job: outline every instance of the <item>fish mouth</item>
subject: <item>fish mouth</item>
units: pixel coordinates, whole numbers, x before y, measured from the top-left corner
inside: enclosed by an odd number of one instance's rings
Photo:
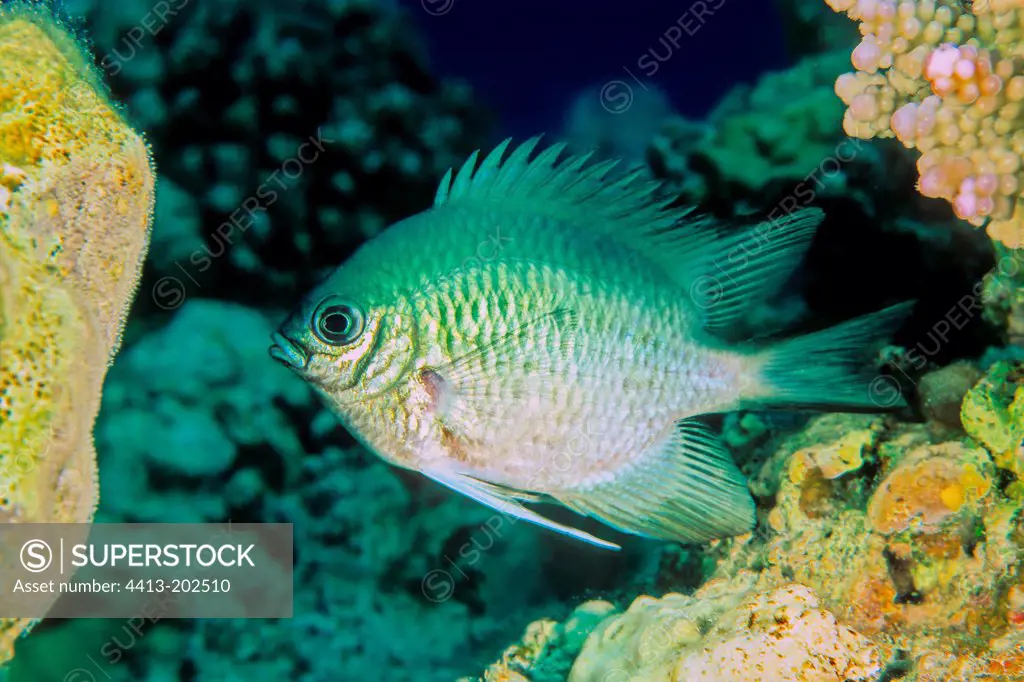
[[[309,358],[305,351],[296,343],[279,332],[274,332],[272,336],[273,345],[269,349],[269,353],[272,358],[284,364],[294,370],[304,370],[309,362]]]

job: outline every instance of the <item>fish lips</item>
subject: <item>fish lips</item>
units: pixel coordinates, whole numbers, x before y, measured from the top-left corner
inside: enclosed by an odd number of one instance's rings
[[[297,371],[305,370],[309,361],[309,356],[301,346],[287,337],[283,334],[279,332],[274,332],[272,336],[273,345],[269,349],[269,353],[272,358],[284,364],[290,368]]]

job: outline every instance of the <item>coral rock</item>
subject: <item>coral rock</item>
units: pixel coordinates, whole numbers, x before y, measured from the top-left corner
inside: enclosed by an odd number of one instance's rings
[[[623,614],[610,617],[593,631],[573,666],[569,682],[693,682],[697,680],[912,680],[922,682],[1024,679],[1024,584],[1020,573],[1024,550],[1024,515],[1011,490],[1004,490],[989,452],[957,441],[933,442],[945,431],[871,415],[826,415],[811,420],[803,431],[785,439],[763,466],[758,485],[760,498],[775,495],[775,505],[757,532],[717,544],[707,551],[719,561],[711,579],[690,596],[639,597]],[[1003,385],[1005,377],[993,368],[992,385]],[[1002,415],[1008,403],[1004,396],[994,403]],[[991,390],[971,389],[992,398]]]
[[[981,371],[968,362],[958,362],[929,373],[921,378],[918,389],[921,410],[925,417],[950,427],[960,428],[960,407],[966,393],[981,377]]]
[[[769,516],[769,523],[777,530],[783,530],[787,523],[804,524],[810,519],[834,514],[840,511],[833,505],[832,496],[835,486],[843,476],[856,471],[873,458],[877,442],[883,430],[883,420],[877,416],[836,413],[817,416],[811,420],[805,430],[787,440],[778,450],[776,456],[765,465],[753,488],[759,494],[777,494],[778,505]],[[772,483],[776,477],[786,480],[784,484]]]
[[[659,600],[640,596],[623,615],[611,617],[589,638],[571,672],[568,682],[609,682],[642,679],[648,682],[712,682],[727,679],[773,682],[836,682],[877,679],[888,652],[857,632],[837,622],[811,590],[797,583],[759,592],[751,583],[753,575],[739,575],[732,584],[713,580],[691,597],[671,593]]]
[[[565,680],[565,674],[589,634],[603,621],[618,610],[612,603],[601,600],[592,600],[579,605],[564,623],[544,619],[530,624],[520,642],[506,649],[500,661],[488,667],[483,678],[483,682],[538,682],[549,679]],[[459,682],[469,682],[467,677]]]
[[[897,642],[910,658],[902,664],[917,669],[935,650],[964,652],[962,657],[973,661],[963,670],[982,671],[997,658],[985,640],[1011,636],[1016,629],[1007,622],[1005,596],[1016,580],[1024,537],[1019,502],[1009,499],[997,484],[995,467],[986,451],[956,442],[930,443],[936,432],[925,425],[899,425],[879,420],[879,432],[862,454],[868,465],[830,481],[819,475],[792,476],[792,470],[807,471],[797,459],[790,459],[790,475],[783,477],[764,534],[740,540],[719,565],[718,574],[728,576],[755,566],[768,587],[795,581],[812,589],[830,613],[880,646]],[[807,440],[821,439],[818,448],[826,450],[843,435],[823,430],[814,422],[778,449],[781,454],[792,451],[792,444],[808,448]],[[826,513],[810,513],[806,505],[810,491]],[[927,664],[946,673],[953,663],[932,661]]]

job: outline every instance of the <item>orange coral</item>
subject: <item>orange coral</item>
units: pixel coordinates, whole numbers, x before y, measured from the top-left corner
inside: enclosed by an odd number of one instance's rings
[[[863,38],[850,57],[856,72],[841,75],[835,85],[836,92],[848,107],[843,124],[848,135],[864,138],[896,136],[906,147],[920,149],[918,188],[923,195],[950,201],[957,216],[977,226],[987,224],[988,235],[1012,248],[1024,247],[1024,162],[1024,42],[1021,38],[1024,25],[1024,0],[980,0],[972,3],[958,0],[825,0],[833,9],[859,21]]]
[[[911,654],[915,671],[956,671],[967,679],[999,659],[997,647],[985,645],[988,637],[1007,637],[1012,647],[1024,639],[1024,629],[1014,625],[1003,597],[1020,564],[1020,509],[996,486],[995,469],[988,452],[953,441],[933,444],[929,439],[942,434],[922,425],[905,426],[846,414],[847,429],[824,429],[820,418],[808,426],[807,433],[814,432],[816,444],[807,446],[804,433],[791,438],[794,448],[784,445],[776,452],[789,456],[768,522],[775,532],[759,550],[756,539],[740,539],[718,571],[728,575],[745,566],[758,566],[769,585],[791,580],[810,587],[839,621],[880,643],[897,641]],[[860,459],[873,465],[856,469],[832,480],[828,515],[806,507],[807,488],[816,490],[823,478],[819,469],[809,469],[807,460],[846,461],[846,457],[832,458],[852,441],[863,442]],[[953,649],[962,652],[948,660],[928,660],[928,651]],[[793,457],[791,451],[811,456]],[[832,417],[838,427],[841,416]]]
[[[872,498],[868,508],[868,517],[874,531],[887,535],[910,529],[925,533],[937,531],[966,505],[973,505],[986,496],[992,486],[990,475],[985,473],[986,468],[980,464],[988,456],[982,451],[968,451],[955,442],[920,449],[910,454],[882,483]]]

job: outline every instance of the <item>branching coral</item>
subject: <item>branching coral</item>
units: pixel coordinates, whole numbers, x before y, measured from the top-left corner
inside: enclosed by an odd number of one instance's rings
[[[0,283],[0,468],[0,522],[90,522],[97,503],[95,457],[91,434],[107,365],[120,343],[120,334],[148,240],[154,178],[147,147],[106,99],[100,82],[72,38],[41,8],[23,3],[0,6]],[[15,637],[29,626],[27,621],[0,619],[0,663],[10,657]]]
[[[844,74],[836,81],[835,91],[848,106],[843,125],[848,135],[864,138],[896,136],[906,147],[920,149],[918,189],[925,196],[949,200],[957,216],[979,227],[987,223],[988,235],[1012,248],[1024,247],[1024,80],[1023,1],[1015,0],[825,0],[831,8],[859,22],[862,39],[851,55],[856,72]]]

